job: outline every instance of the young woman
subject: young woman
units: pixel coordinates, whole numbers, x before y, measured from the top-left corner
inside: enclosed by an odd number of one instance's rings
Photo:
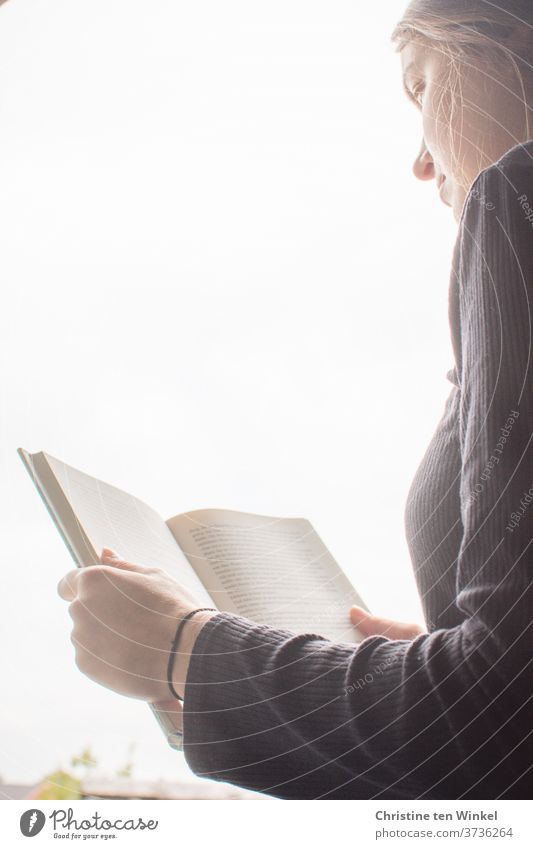
[[[442,201],[451,207],[459,225],[449,288],[449,313],[455,363],[448,375],[452,387],[444,413],[413,481],[406,509],[406,527],[412,559],[426,618],[427,630],[376,619],[355,608],[350,613],[367,638],[360,645],[334,644],[316,635],[298,636],[217,611],[199,611],[184,623],[171,684],[184,698],[185,755],[194,772],[284,798],[533,798],[533,368],[532,321],[533,287],[533,141],[529,141],[533,98],[533,7],[530,0],[414,0],[392,36],[400,52],[406,91],[421,111],[423,142],[413,167],[417,178],[434,180]],[[90,678],[127,695],[154,701],[170,698],[166,677],[168,652],[178,622],[201,606],[165,573],[124,562],[107,550],[100,564],[64,576],[58,591],[70,604],[77,664]]]

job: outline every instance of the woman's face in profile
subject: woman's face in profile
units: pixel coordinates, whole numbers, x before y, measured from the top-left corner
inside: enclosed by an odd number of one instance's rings
[[[414,174],[421,180],[435,179],[442,201],[453,209],[454,217],[459,220],[468,190],[480,171],[492,164],[514,145],[527,140],[526,112],[518,79],[512,73],[496,75],[493,63],[452,62],[447,54],[440,49],[427,47],[413,40],[401,49],[402,69],[406,91],[421,111],[423,141],[413,166]]]

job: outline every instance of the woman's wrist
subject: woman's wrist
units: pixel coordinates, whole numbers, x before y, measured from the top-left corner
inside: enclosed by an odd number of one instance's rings
[[[173,687],[183,699],[190,659],[197,639],[201,631],[207,622],[220,612],[217,610],[200,610],[185,623],[176,650],[172,679]]]

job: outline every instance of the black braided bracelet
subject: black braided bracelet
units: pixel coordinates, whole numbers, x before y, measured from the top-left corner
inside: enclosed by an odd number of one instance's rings
[[[216,608],[199,608],[191,611],[184,617],[180,620],[173,640],[171,646],[167,669],[167,681],[169,689],[173,697],[183,702],[183,699],[176,691],[173,685],[172,678],[173,671],[176,653],[179,640],[184,624],[196,614],[203,611],[212,611]]]

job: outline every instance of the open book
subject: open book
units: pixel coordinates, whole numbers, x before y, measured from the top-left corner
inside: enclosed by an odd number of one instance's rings
[[[19,453],[77,565],[86,566],[99,563],[102,549],[108,546],[129,562],[163,568],[196,596],[199,604],[239,615],[261,623],[301,633],[312,633],[340,642],[359,642],[361,637],[349,621],[349,609],[352,604],[366,607],[310,523],[303,518],[277,518],[219,509],[196,510],[164,520],[156,511],[134,496],[86,474],[43,452],[31,454],[20,448]],[[154,710],[171,746],[181,748],[166,717]]]
[[[102,547],[109,547],[130,562],[162,568],[171,574],[195,596],[200,604],[240,615],[258,622],[302,633],[309,632],[340,642],[361,641],[349,620],[350,604],[365,605],[310,523],[302,518],[277,518],[219,509],[196,510],[164,520],[156,511],[134,496],[84,473],[43,452],[32,454],[18,449],[77,565],[84,566],[99,563]]]

